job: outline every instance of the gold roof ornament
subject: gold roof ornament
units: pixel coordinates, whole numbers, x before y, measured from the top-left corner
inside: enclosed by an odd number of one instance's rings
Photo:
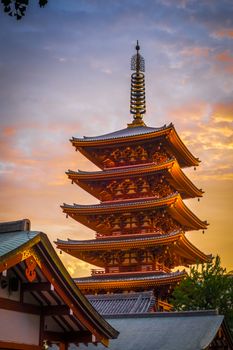
[[[143,119],[143,115],[146,111],[145,88],[145,79],[144,75],[145,69],[145,61],[143,57],[139,53],[140,47],[137,39],[136,49],[137,53],[131,57],[131,70],[135,71],[131,76],[131,91],[130,108],[130,112],[133,116],[134,119],[132,123],[128,124],[128,127],[138,127],[145,126]]]

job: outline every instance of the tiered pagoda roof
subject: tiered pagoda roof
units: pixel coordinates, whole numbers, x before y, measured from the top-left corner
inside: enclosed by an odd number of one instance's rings
[[[123,179],[129,176],[136,178],[143,176],[152,175],[158,175],[162,179],[166,179],[172,185],[175,190],[179,192],[183,199],[198,197],[202,197],[203,193],[202,189],[198,189],[189,179],[184,173],[181,169],[176,159],[174,158],[166,161],[160,164],[151,163],[147,163],[142,165],[137,165],[129,167],[122,167],[105,169],[102,171],[95,171],[91,172],[78,170],[79,171],[75,171],[69,170],[66,173],[73,183],[75,183],[81,187],[92,195],[101,200],[103,200],[101,193],[104,188],[103,179],[105,182],[111,182],[112,179]]]
[[[138,249],[144,249],[156,247],[164,247],[166,251],[169,244],[170,254],[174,254],[175,256],[179,257],[178,261],[173,261],[178,265],[188,266],[199,261],[207,262],[210,257],[206,255],[194,246],[185,236],[184,232],[178,231],[163,235],[149,234],[139,234],[124,236],[120,236],[104,237],[99,239],[85,240],[72,240],[68,239],[67,241],[57,240],[57,244],[59,248],[73,256],[86,261],[97,266],[104,267],[105,265],[101,257],[101,252]],[[97,252],[94,256],[92,252]]]
[[[105,274],[98,274],[89,277],[75,278],[75,282],[79,285],[80,289],[88,293],[88,291],[103,292],[103,291],[114,292],[120,290],[133,291],[137,290],[141,291],[146,290],[150,290],[154,288],[165,287],[169,288],[172,284],[173,286],[178,283],[186,276],[186,272],[184,271],[178,271],[167,273],[155,273],[154,271],[150,272],[140,272]]]
[[[89,172],[68,170],[66,174],[70,180],[98,199],[101,203],[88,205],[64,203],[61,207],[64,213],[82,224],[96,231],[96,239],[88,240],[60,240],[56,242],[58,248],[82,260],[97,266],[103,270],[92,270],[92,276],[74,279],[85,293],[104,293],[111,292],[115,293],[127,291],[141,292],[152,289],[160,301],[166,303],[168,295],[174,287],[185,275],[185,271],[173,271],[176,266],[188,266],[197,262],[208,262],[211,257],[199,251],[185,236],[185,232],[195,230],[206,230],[208,223],[199,219],[184,203],[183,200],[203,196],[203,191],[195,186],[183,172],[181,168],[198,166],[200,162],[188,149],[181,140],[172,123],[159,128],[147,127],[142,119],[146,109],[145,101],[144,60],[139,53],[139,44],[136,48],[137,52],[132,59],[132,69],[136,71],[131,75],[131,106],[130,111],[133,115],[133,121],[127,128],[99,136],[77,138],[73,137],[70,141],[74,147],[102,170]]]
[[[94,215],[102,214],[102,216],[107,216],[112,213],[125,213],[126,211],[137,212],[142,210],[146,211],[156,209],[161,210],[167,214],[168,214],[184,227],[186,231],[193,230],[206,229],[208,225],[206,221],[202,221],[196,217],[196,215],[191,212],[182,200],[180,195],[177,192],[176,194],[165,198],[159,199],[150,198],[138,200],[139,199],[128,201],[112,202],[90,205],[85,205],[75,204],[71,205],[67,204],[62,205],[63,212],[88,227],[98,230],[98,232],[109,232],[107,227],[103,224],[101,228],[98,226],[98,219],[90,220],[89,216]]]
[[[174,155],[181,167],[199,166],[200,160],[193,155],[184,144],[178,135],[172,123],[167,126],[165,125],[160,128],[154,128],[145,126],[141,126],[130,128],[129,127],[115,132],[93,137],[88,137],[78,138],[74,137],[70,140],[73,146],[92,162],[102,169],[105,168],[102,158],[92,154],[96,151],[96,147],[104,147],[117,145],[122,146],[126,143],[140,144],[140,142],[160,142],[166,149],[166,150]]]

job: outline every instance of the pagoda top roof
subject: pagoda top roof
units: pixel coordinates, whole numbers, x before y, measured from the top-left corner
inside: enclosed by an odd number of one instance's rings
[[[188,149],[182,141],[179,136],[175,129],[174,125],[171,122],[169,125],[165,125],[162,127],[157,128],[144,126],[138,126],[133,128],[129,127],[110,133],[98,136],[89,137],[85,136],[80,138],[74,137],[70,140],[73,146],[77,149],[100,168],[104,168],[102,162],[91,155],[89,148],[94,147],[102,147],[111,146],[118,147],[118,145],[130,142],[133,143],[137,141],[149,141],[153,139],[161,140],[165,140],[165,143],[178,160],[182,167],[191,166],[196,166],[200,164],[200,160],[193,155]]]
[[[156,128],[154,127],[141,126],[130,128],[132,127],[129,127],[109,133],[98,136],[94,136],[88,137],[89,136],[84,136],[81,138],[77,138],[73,137],[71,141],[91,141],[108,140],[121,138],[125,138],[133,136],[143,135],[146,134],[153,133],[164,130],[169,129],[173,126],[172,122],[171,124]]]

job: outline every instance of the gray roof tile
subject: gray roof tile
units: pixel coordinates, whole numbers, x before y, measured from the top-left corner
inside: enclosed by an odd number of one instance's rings
[[[105,140],[118,138],[122,138],[132,136],[140,135],[157,132],[170,127],[173,125],[171,124],[168,126],[164,125],[163,127],[156,128],[144,126],[134,127],[133,128],[129,127],[110,133],[98,136],[89,137],[85,136],[82,138],[77,138],[73,137],[71,141],[92,141]]]
[[[0,225],[0,258],[12,251],[18,248],[25,243],[26,243],[33,238],[39,234],[39,232],[35,231],[30,231],[30,222],[27,218],[22,220],[7,222],[1,222]]]
[[[150,312],[152,308],[155,303],[155,299],[153,294],[153,290],[148,292],[134,293],[109,294],[99,295],[92,295],[86,296],[92,305],[101,315],[111,315],[122,314],[141,313]]]
[[[163,316],[159,313],[142,314],[114,317],[107,317],[106,320],[115,328],[120,332],[118,339],[110,341],[109,350],[120,350],[124,349],[131,350],[178,350],[201,350],[207,348],[214,338],[223,321],[223,316],[208,312],[188,312],[184,313],[172,312],[170,313],[163,313]],[[72,350],[78,349],[103,350],[107,348],[100,344],[96,346],[91,344],[87,346],[80,344],[78,348],[72,344],[69,349]]]
[[[175,236],[180,233],[184,231],[180,230],[177,230],[166,234],[156,234],[156,232],[153,236],[152,234],[147,235],[143,234],[139,235],[136,238],[133,234],[131,239],[131,237],[127,237],[122,236],[116,237],[104,237],[100,239],[82,240],[72,240],[68,238],[66,242],[66,240],[57,239],[56,243],[61,244],[63,243],[71,245],[93,244],[97,246],[101,246],[101,245],[109,242],[111,243],[122,242],[126,242],[147,241],[153,240],[156,238],[158,241],[165,238]]]
[[[104,282],[115,281],[113,282],[121,281],[125,281],[144,280],[144,281],[149,280],[158,280],[165,279],[173,277],[182,276],[185,274],[185,271],[179,271],[179,270],[174,272],[161,274],[161,273],[157,274],[154,272],[141,273],[141,272],[133,274],[129,272],[130,273],[121,274],[115,273],[111,275],[100,274],[97,276],[93,276],[76,278],[73,280],[77,283],[96,282]]]

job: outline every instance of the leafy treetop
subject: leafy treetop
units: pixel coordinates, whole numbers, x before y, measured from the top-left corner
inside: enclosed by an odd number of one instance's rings
[[[220,257],[216,256],[211,262],[201,264],[197,264],[191,267],[189,272],[186,277],[175,289],[170,300],[173,305],[175,310],[181,311],[182,310],[205,310],[216,309],[220,314],[224,315],[233,335],[233,276],[229,272],[227,275],[225,268],[221,267]]]

